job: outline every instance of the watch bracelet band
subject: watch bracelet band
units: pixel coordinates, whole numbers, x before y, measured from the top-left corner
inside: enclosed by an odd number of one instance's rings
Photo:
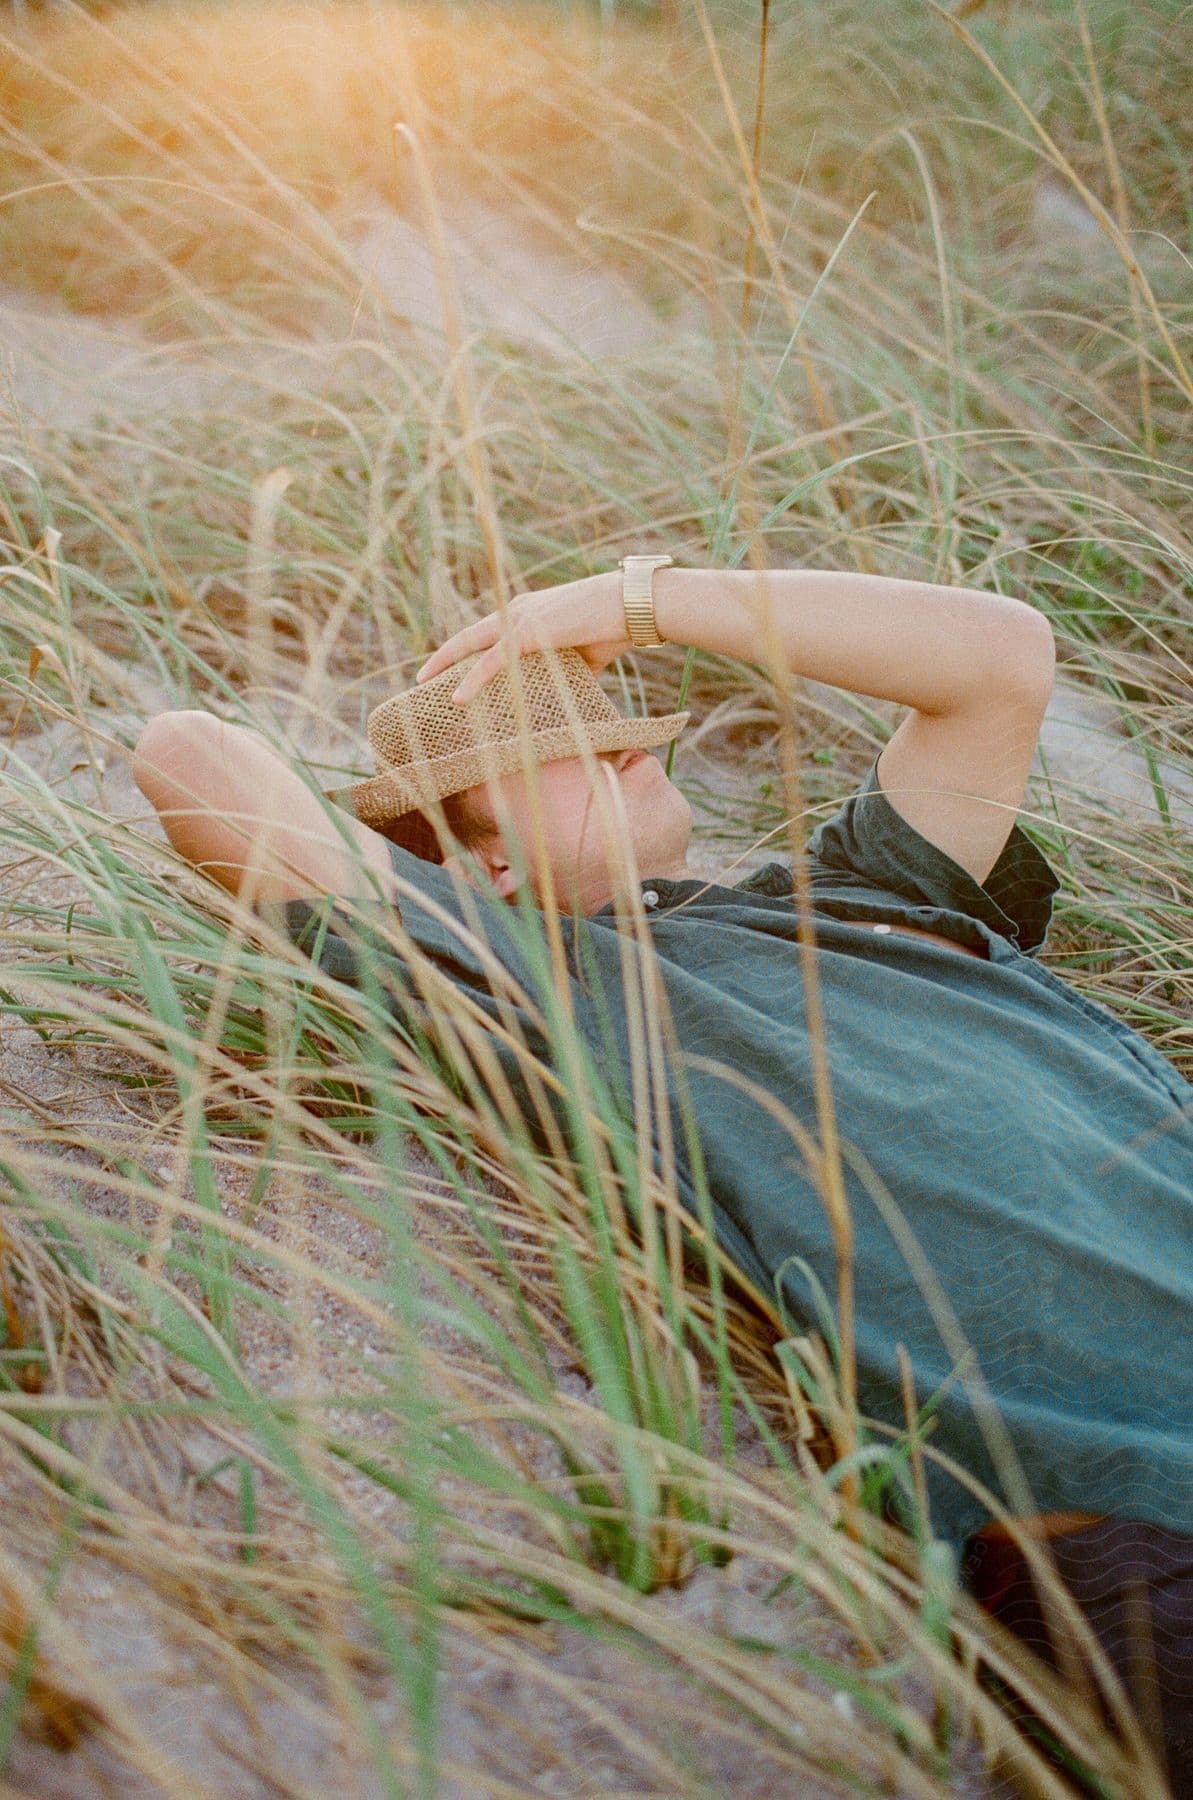
[[[664,641],[658,632],[655,618],[653,596],[653,577],[655,569],[671,565],[673,560],[669,555],[631,555],[621,558],[623,606],[628,634],[633,645],[640,649],[661,646]]]

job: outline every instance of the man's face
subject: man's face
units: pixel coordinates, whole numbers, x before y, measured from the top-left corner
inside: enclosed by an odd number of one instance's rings
[[[628,874],[627,851],[639,877],[682,875],[691,829],[691,810],[685,795],[666,775],[661,761],[648,751],[635,749],[596,753],[595,777],[603,789],[599,799],[582,758],[555,760],[536,768],[538,801],[550,872],[559,905],[565,910],[592,913],[607,903]],[[527,775],[520,771],[467,792],[472,812],[493,822],[494,838],[477,853],[503,897],[511,898],[516,882],[511,839],[518,843],[536,898],[541,902],[540,881],[533,848],[533,818]]]

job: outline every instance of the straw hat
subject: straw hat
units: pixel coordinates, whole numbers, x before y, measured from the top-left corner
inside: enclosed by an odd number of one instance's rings
[[[504,668],[463,708],[449,698],[468,668],[478,659],[474,654],[422,684],[398,693],[377,706],[367,718],[367,732],[379,775],[328,796],[351,807],[359,820],[376,828],[412,810],[425,808],[471,786],[523,768],[524,762],[510,675]],[[676,738],[690,717],[688,711],[659,717],[630,718],[618,712],[577,650],[528,652],[520,658],[520,673],[534,759],[538,764],[579,755],[581,740],[594,752],[659,746]]]

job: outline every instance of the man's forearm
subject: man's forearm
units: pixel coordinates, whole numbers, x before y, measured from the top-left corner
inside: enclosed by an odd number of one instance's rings
[[[994,594],[878,576],[798,570],[757,572],[666,568],[654,572],[655,619],[662,638],[766,666],[777,653],[794,673],[853,691],[903,704],[925,713],[946,713],[973,703],[992,690],[1050,677],[1053,652],[1052,632],[1044,616],[1022,602]]]
[[[394,891],[391,861],[384,840],[347,813],[333,819],[295,770],[257,734],[196,708],[160,714],[146,725],[136,743],[133,778],[157,811],[173,848],[232,894],[250,889],[256,904],[330,892],[353,898],[379,889],[390,896]]]

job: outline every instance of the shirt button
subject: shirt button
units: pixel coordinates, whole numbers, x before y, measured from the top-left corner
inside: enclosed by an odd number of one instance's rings
[[[644,907],[648,909],[653,909],[659,904],[659,893],[653,888],[644,889],[642,896]]]

